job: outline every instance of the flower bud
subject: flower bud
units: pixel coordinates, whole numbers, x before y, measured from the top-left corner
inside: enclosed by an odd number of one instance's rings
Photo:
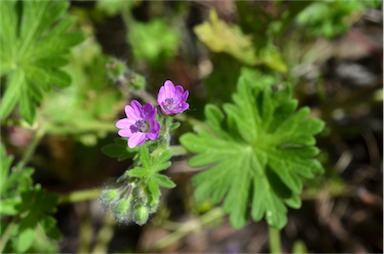
[[[131,204],[130,199],[126,200],[127,199],[122,199],[116,203],[112,209],[113,213],[118,221],[122,222],[123,221],[129,220],[130,216],[130,208]]]
[[[139,185],[135,187],[132,192],[133,199],[135,200],[135,204],[146,204],[148,202],[148,198],[147,195],[148,195],[145,191],[142,186]]]
[[[159,204],[159,200],[160,200],[159,198],[155,199],[152,198],[150,202],[149,203],[150,212],[151,214],[156,212],[158,208]]]
[[[136,223],[137,224],[141,226],[147,222],[149,215],[149,209],[145,206],[141,204],[138,204],[134,209],[134,213],[133,218]]]
[[[115,58],[110,58],[107,64],[106,63],[107,73],[108,77],[112,80],[117,84],[123,84],[127,83],[126,76],[125,78],[127,71],[127,67],[125,63]]]
[[[103,190],[100,195],[100,199],[103,204],[107,206],[113,205],[111,204],[116,201],[117,201],[118,197],[119,197],[119,193],[117,189],[106,189],[108,190]]]

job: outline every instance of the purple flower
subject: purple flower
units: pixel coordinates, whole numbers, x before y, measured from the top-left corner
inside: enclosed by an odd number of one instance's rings
[[[188,90],[184,91],[184,89],[181,85],[176,86],[169,80],[167,80],[161,88],[160,88],[158,96],[158,104],[160,105],[161,109],[165,114],[170,115],[174,115],[182,112],[188,109],[189,105],[186,101],[188,97],[189,93]]]
[[[159,137],[160,124],[156,120],[156,115],[157,109],[150,103],[146,103],[143,107],[138,101],[134,100],[130,104],[125,106],[125,112],[127,117],[120,120],[116,123],[116,127],[120,129],[118,133],[121,137],[128,137],[128,146],[131,148],[142,145],[147,139],[155,140]]]

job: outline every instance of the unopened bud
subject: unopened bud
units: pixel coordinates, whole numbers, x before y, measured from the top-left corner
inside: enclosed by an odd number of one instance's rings
[[[133,218],[136,223],[137,224],[141,226],[147,222],[149,215],[149,209],[145,206],[141,204],[138,204],[134,209],[134,218]]]
[[[107,71],[107,75],[108,75],[110,79],[117,81],[123,81],[121,80],[126,78],[124,76],[127,70],[127,67],[125,63],[115,58],[111,58],[107,64],[106,63]]]
[[[132,192],[133,199],[135,200],[135,204],[146,204],[148,202],[148,198],[147,195],[148,195],[145,191],[142,186],[139,185],[135,187]]]
[[[145,78],[141,75],[137,73],[131,73],[129,81],[131,86],[134,89],[132,90],[137,90],[144,89],[145,87]]]
[[[107,206],[109,206],[118,199],[119,195],[119,194],[118,190],[114,189],[106,189],[108,190],[103,190],[100,195],[100,198],[103,204]]]
[[[130,201],[125,199],[121,199],[123,200],[118,201],[114,207],[112,209],[113,213],[118,221],[124,221],[129,220],[130,216]]]
[[[151,201],[149,203],[150,212],[151,214],[156,212],[158,208],[159,204],[159,198],[155,199],[151,199]]]

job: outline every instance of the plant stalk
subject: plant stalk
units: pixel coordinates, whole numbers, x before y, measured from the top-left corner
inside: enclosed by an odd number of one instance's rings
[[[88,190],[85,190],[77,191],[66,194],[60,195],[59,200],[59,204],[73,203],[78,202],[89,200],[97,198],[100,194],[101,190],[97,189],[92,189]]]
[[[281,249],[280,234],[280,230],[276,228],[270,226],[268,227],[269,233],[269,239],[270,253],[275,254],[282,254]]]
[[[22,169],[31,159],[38,145],[43,137],[44,137],[46,130],[45,126],[41,126],[41,127],[37,129],[32,141],[23,155],[23,156],[20,162],[17,164],[16,169],[17,170]]]
[[[16,222],[15,217],[7,226],[0,240],[0,253],[3,253],[3,251],[6,245],[12,234],[13,229],[16,225],[15,220]]]

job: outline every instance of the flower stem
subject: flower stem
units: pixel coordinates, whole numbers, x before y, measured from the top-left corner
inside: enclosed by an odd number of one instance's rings
[[[100,194],[101,190],[97,189],[92,189],[88,190],[85,190],[77,191],[66,194],[61,195],[59,198],[59,204],[73,203],[83,201],[89,200],[97,198]]]
[[[179,156],[184,155],[188,153],[184,147],[180,145],[174,145],[176,146],[171,146],[169,147],[172,152],[172,156]]]
[[[12,234],[12,232],[14,228],[16,225],[16,218],[14,218],[7,226],[0,240],[0,253],[3,253],[3,251],[6,245]]]
[[[28,147],[23,156],[20,162],[17,164],[16,169],[17,170],[19,170],[23,168],[31,159],[38,145],[43,137],[44,137],[46,129],[45,126],[40,126],[42,127],[38,128],[35,134],[31,143]]]
[[[169,234],[155,243],[153,247],[156,250],[160,250],[165,248],[169,245],[175,242],[189,234],[189,233],[200,229],[204,226],[209,224],[215,221],[222,219],[225,215],[224,211],[220,208],[215,208],[210,211],[196,219],[193,219],[185,223],[181,224],[170,222],[164,222],[167,224],[171,224],[171,227],[176,228],[175,232]],[[165,225],[163,225],[163,227],[168,227]]]
[[[269,239],[270,253],[276,254],[280,254],[281,252],[280,235],[280,230],[276,228],[270,226],[268,227],[269,231]]]

